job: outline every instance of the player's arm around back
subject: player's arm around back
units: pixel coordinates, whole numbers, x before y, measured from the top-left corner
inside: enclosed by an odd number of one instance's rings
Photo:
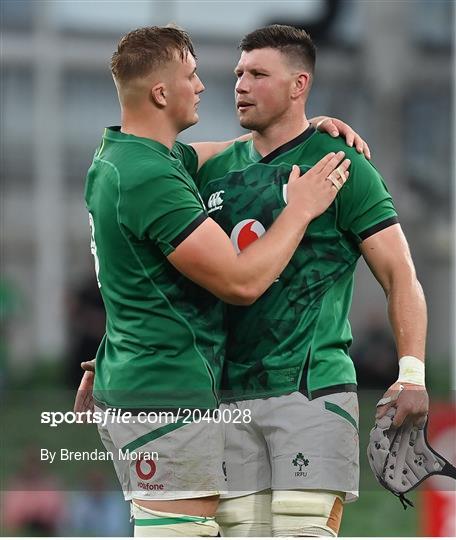
[[[230,240],[223,230],[211,219],[207,219],[168,256],[168,260],[182,273],[226,302],[241,305],[249,305],[262,295],[280,274],[288,263],[299,244],[309,223],[328,208],[333,201],[337,193],[333,183],[326,178],[334,171],[344,157],[343,151],[327,155],[311,169],[301,176],[298,167],[294,166],[289,178],[288,189],[288,204],[268,231],[259,239],[251,244],[238,255]],[[339,169],[343,170],[346,178],[348,177],[349,160],[344,160]]]
[[[229,146],[238,141],[244,141],[248,140],[252,138],[252,133],[248,133],[234,139],[226,141],[222,141],[200,142],[190,143],[190,145],[195,151],[198,157],[198,171],[204,164],[204,163],[215,155],[225,150]]]
[[[388,314],[395,338],[398,358],[411,357],[424,363],[427,322],[427,311],[423,290],[417,278],[413,262],[406,239],[399,224],[395,224],[367,238],[361,245],[361,251],[367,263],[384,290],[388,301]],[[400,425],[407,416],[417,423],[421,423],[428,411],[428,397],[423,381],[422,385],[403,382],[404,389],[397,401],[397,411],[394,421],[395,425]],[[386,413],[387,407],[379,410],[380,414]],[[385,395],[394,390],[394,384]],[[397,382],[401,382],[401,373]]]

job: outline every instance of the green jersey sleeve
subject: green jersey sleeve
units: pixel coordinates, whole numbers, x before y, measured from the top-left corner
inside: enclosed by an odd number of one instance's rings
[[[371,163],[361,156],[354,156],[350,169],[350,176],[340,193],[338,199],[338,225],[344,230],[353,234],[359,244],[370,235],[398,222],[397,213],[390,194],[380,174]]]
[[[184,167],[191,176],[195,179],[198,169],[198,156],[194,148],[191,146],[178,141],[176,141],[173,147],[171,152],[173,156],[181,161]]]
[[[206,211],[195,187],[177,173],[170,172],[157,178],[150,178],[121,193],[119,204],[119,214],[120,222],[139,240],[149,239],[156,244],[165,256],[169,255],[177,246],[207,218]]]

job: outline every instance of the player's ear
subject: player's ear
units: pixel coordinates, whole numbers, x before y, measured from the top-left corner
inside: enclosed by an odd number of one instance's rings
[[[296,74],[293,83],[291,93],[291,97],[296,99],[307,93],[310,86],[311,77],[310,73],[306,72],[301,72]]]
[[[153,86],[150,90],[150,95],[151,99],[157,106],[161,108],[167,106],[167,91],[165,83],[159,82]]]

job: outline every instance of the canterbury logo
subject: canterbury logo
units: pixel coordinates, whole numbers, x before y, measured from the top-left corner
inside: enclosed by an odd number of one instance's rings
[[[214,211],[222,209],[223,205],[223,200],[222,196],[225,192],[222,190],[211,194],[208,200],[208,213],[210,213]]]

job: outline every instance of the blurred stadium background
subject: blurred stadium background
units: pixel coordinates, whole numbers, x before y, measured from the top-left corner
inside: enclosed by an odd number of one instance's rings
[[[428,301],[429,325],[427,378],[434,416],[442,429],[434,444],[455,461],[454,441],[445,429],[454,429],[454,352],[453,213],[454,182],[453,80],[454,2],[450,0],[389,1],[385,0],[221,1],[43,1],[1,0],[1,187],[0,380],[2,439],[0,468],[3,497],[2,531],[11,534],[112,536],[129,534],[128,509],[121,498],[111,464],[59,464],[46,467],[39,462],[39,448],[75,447],[91,449],[100,446],[93,426],[69,426],[59,429],[39,425],[39,412],[45,410],[69,410],[80,377],[79,362],[92,356],[104,327],[104,316],[97,289],[90,252],[88,222],[83,200],[84,176],[105,125],[119,124],[117,97],[107,64],[120,36],[135,27],[175,22],[189,31],[196,45],[200,76],[207,87],[200,106],[200,123],[183,134],[182,141],[225,139],[241,134],[233,107],[234,67],[238,57],[237,44],[242,35],[262,25],[277,22],[301,26],[309,30],[318,47],[316,79],[309,104],[309,115],[330,114],[349,122],[370,143],[373,159],[392,191]],[[454,486],[430,485],[412,498],[418,507],[404,513],[398,501],[375,485],[363,460],[361,501],[347,507],[342,536],[453,536]],[[358,368],[361,390],[361,453],[363,459],[375,401],[395,376],[395,355],[382,291],[361,261],[351,317],[355,340],[352,350]]]

